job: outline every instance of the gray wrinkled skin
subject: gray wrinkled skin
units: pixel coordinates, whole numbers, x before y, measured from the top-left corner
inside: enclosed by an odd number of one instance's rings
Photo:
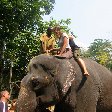
[[[51,105],[55,105],[55,112],[112,112],[112,73],[104,67],[93,61],[89,59],[84,59],[85,62],[90,75],[88,78],[84,77],[79,66],[78,65],[73,59],[67,60],[69,59],[58,59],[52,56],[42,55],[38,55],[40,56],[35,57],[30,61],[28,69],[29,69],[28,75],[24,77],[22,81],[17,104],[17,111],[20,112],[49,112],[45,109]]]
[[[34,112],[37,105],[36,99],[36,95],[34,91],[32,91],[31,86],[32,88],[31,83],[29,80],[30,80],[28,74],[27,77],[26,75],[22,81],[21,86],[21,88],[19,94],[19,95],[17,103],[17,109],[18,111],[16,112]]]

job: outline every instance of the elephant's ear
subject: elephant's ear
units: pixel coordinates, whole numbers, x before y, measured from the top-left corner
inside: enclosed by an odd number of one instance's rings
[[[59,89],[60,89],[62,93],[60,94],[65,95],[66,94],[68,90],[71,86],[71,85],[75,78],[75,73],[73,65],[72,65],[68,59],[67,60],[65,59],[66,60],[61,60],[59,67],[58,65],[57,75],[57,79],[59,87]]]

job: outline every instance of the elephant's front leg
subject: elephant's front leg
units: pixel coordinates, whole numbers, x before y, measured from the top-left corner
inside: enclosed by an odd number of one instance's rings
[[[92,105],[85,108],[86,107],[80,108],[72,107],[71,105],[67,104],[57,104],[55,107],[55,108],[54,112],[96,112],[96,106],[94,105],[95,106]]]
[[[68,96],[66,96],[68,97],[61,102],[59,103],[55,106],[55,112],[96,112],[96,107],[97,103],[96,99],[97,101],[97,97],[91,95],[91,96],[85,98],[85,95],[81,96],[80,100],[78,96],[78,98],[74,96],[76,95],[74,93],[73,95],[71,94]]]
[[[46,97],[46,96],[38,96],[38,97],[36,97],[36,102],[37,102],[37,105],[35,110],[35,112],[52,112],[45,106],[48,103],[47,101],[48,101],[48,99],[50,99],[49,97]],[[43,103],[43,102],[45,102]],[[45,103],[45,104],[44,104]]]

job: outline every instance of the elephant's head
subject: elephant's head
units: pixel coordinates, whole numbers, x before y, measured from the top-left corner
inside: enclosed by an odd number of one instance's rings
[[[52,56],[42,55],[38,55],[40,56],[35,57],[32,59],[31,60],[28,67],[28,75],[22,80],[21,87],[18,99],[18,104],[17,106],[19,110],[21,109],[19,108],[23,109],[29,106],[30,106],[30,109],[27,109],[27,111],[24,111],[25,112],[34,112],[35,108],[39,106],[46,106],[53,105],[57,102],[61,100],[67,92],[71,85],[73,80],[75,79],[75,75],[72,64],[67,59],[61,60],[56,58]],[[24,106],[22,103],[20,102],[24,102]],[[32,109],[32,111],[28,111]],[[23,112],[21,111],[18,112]],[[26,97],[25,95],[26,93]],[[30,101],[31,99],[31,103]]]

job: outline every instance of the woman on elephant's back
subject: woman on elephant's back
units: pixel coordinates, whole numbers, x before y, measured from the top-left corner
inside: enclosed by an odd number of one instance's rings
[[[54,29],[53,30],[57,38],[58,37],[59,38],[59,42],[58,43],[60,48],[59,49],[59,54],[56,56],[67,58],[71,58],[73,56],[76,61],[78,62],[79,66],[83,69],[84,73],[85,76],[89,76],[89,74],[86,68],[86,66],[84,62],[80,57],[79,59],[79,52],[76,51],[80,51],[75,49],[72,51],[71,48],[72,47],[76,46],[75,43],[71,46],[70,45],[69,40],[72,41],[73,41],[73,38],[70,37],[69,39],[69,36],[67,34],[62,32],[59,26],[58,27],[54,27]]]
[[[72,53],[71,48],[69,44],[69,39],[68,35],[64,32],[65,33],[62,32],[59,26],[56,27],[55,28],[54,26],[53,31],[56,36],[58,40],[59,49],[57,50],[59,51],[57,56],[65,58],[71,58],[73,56]],[[54,50],[55,50],[55,49],[54,48]]]

